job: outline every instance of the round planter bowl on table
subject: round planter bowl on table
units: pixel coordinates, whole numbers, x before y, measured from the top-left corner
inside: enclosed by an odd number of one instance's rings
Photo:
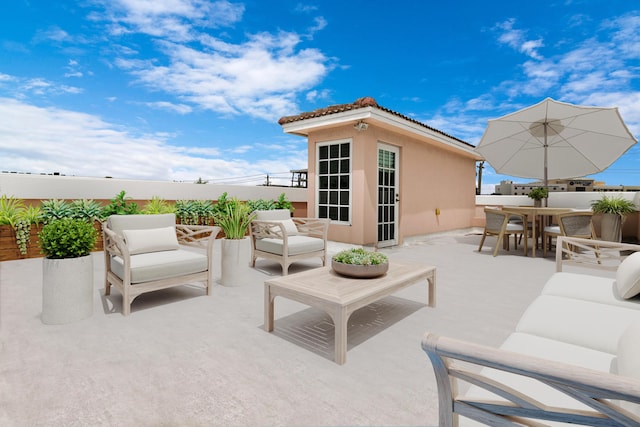
[[[346,264],[332,260],[332,269],[337,273],[344,276],[356,278],[372,278],[379,277],[386,274],[389,266],[388,262],[380,264],[370,265]]]

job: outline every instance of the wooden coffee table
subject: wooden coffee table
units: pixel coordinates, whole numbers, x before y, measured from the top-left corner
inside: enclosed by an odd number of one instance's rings
[[[334,273],[330,267],[324,267],[265,281],[264,302],[264,329],[270,333],[274,328],[274,300],[277,295],[283,297],[324,310],[331,316],[335,327],[335,362],[342,365],[346,362],[347,342],[347,328],[348,320],[352,313],[401,289],[426,279],[428,283],[428,303],[429,307],[435,307],[435,267],[394,263],[390,263],[388,272],[383,277],[368,279],[347,278]]]

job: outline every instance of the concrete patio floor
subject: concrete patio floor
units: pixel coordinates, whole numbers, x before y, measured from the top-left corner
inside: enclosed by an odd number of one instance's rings
[[[437,425],[437,390],[431,364],[419,345],[425,330],[497,347],[512,332],[527,305],[535,298],[556,267],[552,259],[523,257],[521,248],[491,256],[495,238],[488,238],[482,253],[476,251],[481,236],[475,229],[416,238],[402,246],[381,250],[393,260],[437,266],[437,308],[427,307],[427,283],[418,283],[354,313],[349,321],[347,364],[340,366],[333,362],[333,324],[323,311],[278,297],[275,302],[275,332],[263,331],[263,280],[282,274],[278,265],[260,258],[249,283],[238,287],[215,286],[211,297],[206,296],[202,288],[188,285],[143,295],[134,302],[131,316],[121,316],[121,297],[116,288],[106,297],[103,290],[104,270],[102,253],[94,253],[94,316],[72,324],[54,326],[41,324],[42,259],[0,262],[0,426],[220,426]],[[320,266],[319,259],[293,264],[290,273]],[[330,243],[330,254],[349,246]]]

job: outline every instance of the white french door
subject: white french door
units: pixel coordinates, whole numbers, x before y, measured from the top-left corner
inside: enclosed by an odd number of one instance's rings
[[[398,237],[399,174],[399,148],[388,144],[378,143],[378,196],[377,205],[378,209],[377,228],[377,247],[393,246],[398,244]]]

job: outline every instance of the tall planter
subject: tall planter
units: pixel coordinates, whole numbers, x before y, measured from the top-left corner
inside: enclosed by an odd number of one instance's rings
[[[231,239],[223,238],[221,241],[221,273],[220,284],[224,286],[239,286],[247,283],[249,275],[251,252],[250,239],[246,237],[242,239]]]
[[[81,256],[83,257],[59,259],[43,258],[43,281],[42,322],[46,324],[66,324],[84,319],[93,315],[93,260],[91,255]]]
[[[623,217],[621,215],[612,213],[606,213],[602,214],[601,225],[601,239],[607,241],[618,242],[622,242],[622,221]]]

